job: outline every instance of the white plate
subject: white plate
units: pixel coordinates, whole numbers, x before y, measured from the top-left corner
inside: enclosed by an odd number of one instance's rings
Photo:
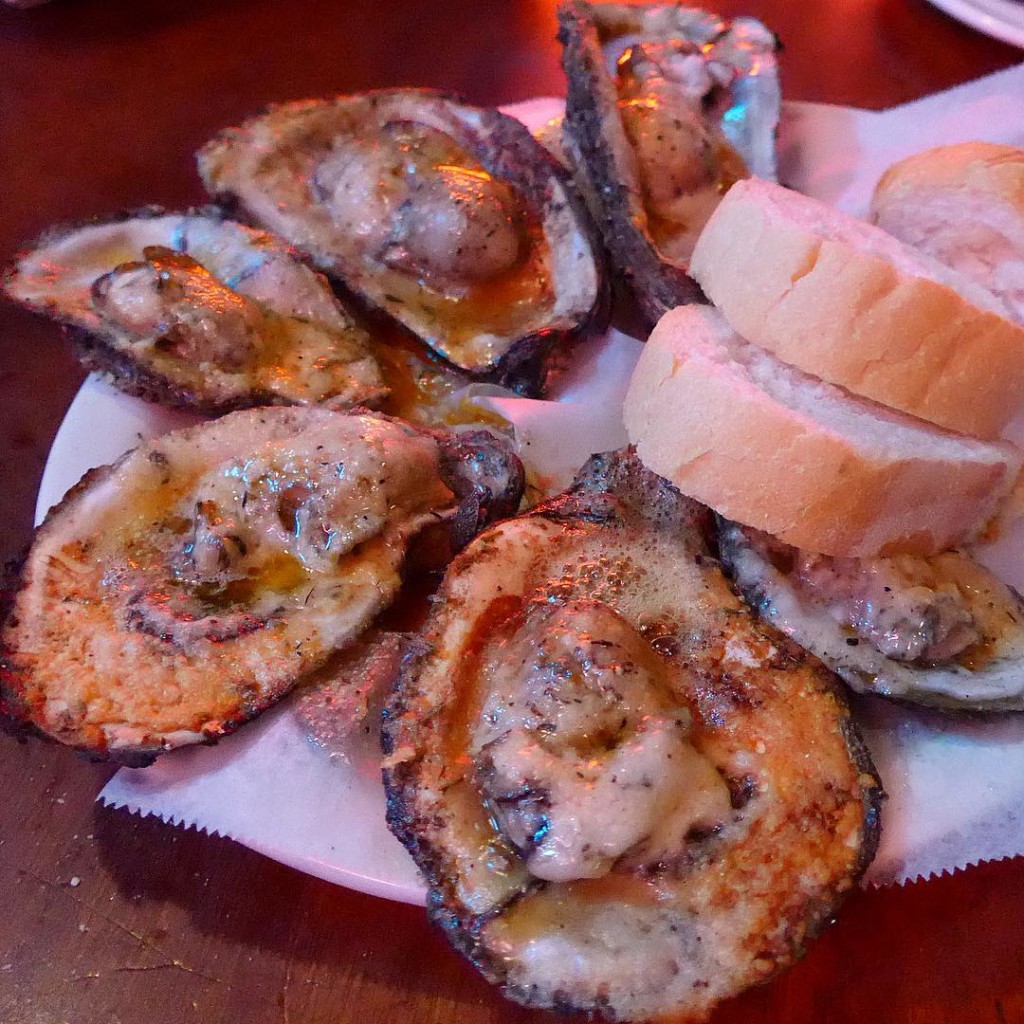
[[[177,824],[194,825],[230,837],[304,871],[364,892],[421,904],[425,889],[410,858],[385,827],[383,797],[373,749],[352,750],[348,762],[331,763],[308,743],[286,707],[273,710],[217,746],[180,751],[143,770],[121,770],[101,795],[110,803]],[[900,881],[1024,852],[1024,821],[1018,812],[1024,798],[1024,715],[1004,723],[958,725],[953,722],[864,722],[889,794],[886,828],[870,881]],[[878,175],[890,162],[933,144],[982,138],[1024,144],[1024,111],[1018,99],[1024,89],[1024,69],[1020,67],[883,114],[802,104],[788,107],[782,142],[784,180],[803,191],[855,213],[863,210]],[[90,377],[74,401],[57,436],[44,475],[37,508],[39,517],[90,467],[107,462],[141,440],[192,420],[124,396]],[[542,419],[554,441],[550,456],[570,446],[574,432],[601,449],[617,444],[581,415],[587,407],[582,393],[562,397],[580,403],[574,407],[521,400],[521,423],[535,416],[538,431],[525,439],[532,459],[543,449]],[[618,408],[608,388],[629,374],[630,347],[612,344],[592,358],[590,381],[601,383],[600,395],[592,387],[590,409]],[[1024,527],[1004,537],[992,560],[1018,587],[1024,580]],[[543,119],[552,105],[539,104],[523,120]],[[550,428],[551,412],[560,413],[555,429]]]
[[[929,0],[936,6],[954,18],[985,34],[1024,49],[1024,3],[1019,0]]]
[[[369,894],[421,905],[426,891],[412,860],[387,829],[384,818],[385,799],[380,777],[378,746],[355,740],[345,760],[332,760],[308,741],[304,730],[286,707],[274,710],[216,746],[183,749],[145,769],[122,769],[100,794],[104,802],[180,824],[207,827],[297,869]],[[36,508],[37,522],[89,468],[109,463],[142,441],[202,420],[200,416],[167,410],[121,393],[91,375],[76,395],[55,438],[42,478]]]

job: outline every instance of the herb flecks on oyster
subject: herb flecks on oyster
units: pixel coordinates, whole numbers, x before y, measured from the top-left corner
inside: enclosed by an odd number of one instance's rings
[[[678,839],[695,827],[710,832],[731,816],[729,789],[710,761],[699,754],[689,742],[691,711],[672,691],[667,665],[629,621],[604,602],[579,599],[553,605],[543,600],[506,622],[489,648],[479,675],[486,680],[479,723],[470,745],[481,789],[501,829],[537,879],[565,882],[608,875],[616,861],[628,854],[629,863],[655,866],[673,856]]]
[[[266,408],[240,412],[145,443],[114,464],[92,472],[47,518],[36,534],[0,636],[0,708],[59,741],[99,755],[137,763],[173,747],[216,739],[262,711],[355,640],[397,593],[407,556],[436,568],[494,515],[516,506],[522,491],[522,468],[505,445],[491,437],[426,433],[382,416],[345,414],[318,408]]]
[[[617,63],[618,110],[635,157],[649,233],[662,258],[687,265],[698,235],[723,194],[733,182],[748,175],[744,161],[706,114],[703,101],[715,86],[702,50],[687,40],[674,39],[666,41],[640,42],[626,49]]]
[[[410,646],[384,717],[389,824],[415,857],[430,885],[429,912],[456,945],[513,998],[528,1005],[582,1011],[612,1020],[701,1019],[722,999],[763,980],[795,959],[869,862],[877,842],[879,789],[832,674],[749,614],[727,583],[706,544],[710,513],[643,468],[632,452],[593,457],[569,492],[482,534],[450,565],[425,626]]]
[[[318,265],[411,330],[454,365],[477,377],[508,383],[522,391],[536,393],[542,383],[544,359],[550,349],[587,325],[600,304],[603,288],[591,227],[563,172],[522,125],[495,110],[475,108],[430,91],[396,90],[282,105],[216,137],[199,154],[200,171],[210,191],[241,205],[249,214],[308,253]]]
[[[775,178],[775,134],[781,109],[773,35],[758,22],[744,17],[727,23],[701,10],[675,4],[629,5],[568,0],[559,7],[560,38],[568,86],[563,144],[598,222],[615,268],[632,287],[645,317],[653,324],[667,309],[699,299],[700,291],[685,273],[695,240],[726,189],[747,174]]]
[[[368,338],[336,300],[324,278],[302,264],[278,239],[227,220],[214,210],[171,215],[152,209],[110,221],[52,231],[19,257],[4,283],[10,297],[73,326],[80,355],[86,366],[108,374],[122,390],[166,403],[217,412],[258,404],[323,404],[337,408],[379,403],[387,393]]]

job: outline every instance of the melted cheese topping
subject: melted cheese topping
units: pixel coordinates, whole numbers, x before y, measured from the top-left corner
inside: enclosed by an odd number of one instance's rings
[[[671,516],[660,506],[629,515],[611,494],[585,497],[578,512],[571,494],[544,513],[509,521],[483,534],[449,568],[420,656],[408,665],[389,735],[394,745],[389,767],[397,817],[434,888],[432,898],[465,947],[521,1001],[645,1020],[685,1011],[697,1017],[722,997],[763,978],[785,962],[852,876],[864,838],[864,788],[875,784],[850,758],[843,730],[846,716],[823,669],[811,659],[801,663],[752,623],[686,519],[685,500]]]
[[[18,595],[16,618],[5,634],[24,685],[24,702],[36,712],[40,726],[63,741],[100,748],[152,744],[168,746],[224,731],[290,689],[293,682],[355,636],[399,587],[398,571],[410,536],[452,508],[452,494],[439,478],[437,442],[390,421],[311,410],[274,409],[237,413],[212,423],[161,438],[134,451],[52,517],[40,531],[29,558],[26,583]]]
[[[730,815],[729,789],[711,765],[688,742],[690,714],[674,697],[666,677],[668,666],[631,624],[606,604],[579,600],[563,604],[538,604],[498,632],[481,667],[486,694],[471,748],[483,789],[506,835],[524,854],[528,871],[549,882],[601,877],[626,853],[634,863],[675,857],[692,827],[712,828]]]
[[[367,336],[346,316],[323,279],[293,258],[276,240],[235,223],[199,216],[171,215],[84,227],[22,256],[7,286],[13,298],[79,326],[102,339],[107,347],[168,389],[200,406],[251,404],[275,399],[303,404],[323,403],[338,407],[378,402],[386,391]],[[131,383],[132,370],[119,369]]]

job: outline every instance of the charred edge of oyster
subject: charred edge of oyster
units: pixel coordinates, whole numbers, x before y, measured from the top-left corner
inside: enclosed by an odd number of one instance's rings
[[[441,449],[441,477],[459,499],[459,507],[450,527],[453,547],[458,550],[464,547],[488,524],[515,514],[520,504],[525,488],[525,469],[507,441],[485,430],[472,430],[439,438]]]
[[[398,97],[466,109],[479,119],[479,135],[461,122],[448,124],[453,138],[493,177],[507,182],[539,209],[551,200],[555,182],[563,189],[577,227],[586,240],[594,262],[597,287],[592,306],[573,323],[558,322],[518,338],[493,365],[481,371],[462,366],[421,337],[413,324],[405,322],[382,305],[344,280],[345,270],[339,263],[311,253],[312,262],[332,275],[344,296],[368,310],[380,314],[408,329],[450,366],[476,380],[506,387],[524,397],[542,397],[549,358],[553,351],[571,346],[576,341],[606,328],[611,313],[611,293],[602,238],[570,173],[537,141],[525,125],[495,108],[476,107],[460,94],[428,88],[374,89],[358,95],[374,105],[391,103]],[[197,155],[201,177],[216,203],[242,222],[261,228],[267,226],[249,210],[242,196],[205,169],[205,165],[220,149],[239,144],[263,118],[290,109],[301,110],[318,101],[272,104],[238,126],[224,129],[203,146]]]
[[[87,371],[99,374],[119,390],[138,398],[171,408],[186,409],[210,416],[217,416],[252,407],[296,405],[296,400],[269,390],[251,390],[229,401],[208,398],[119,349],[102,336],[88,329],[50,303],[30,304],[12,296],[9,286],[18,274],[21,263],[37,251],[59,243],[71,235],[84,230],[170,217],[195,218],[218,224],[232,222],[261,235],[264,248],[314,274],[326,293],[330,294],[354,327],[357,321],[352,314],[353,303],[338,293],[326,276],[311,267],[303,254],[283,239],[250,220],[234,216],[226,206],[210,203],[177,210],[154,204],[52,225],[21,247],[0,276],[0,288],[13,301],[60,324],[79,361]],[[381,402],[387,390],[381,389],[381,395],[367,395],[358,404],[368,407]],[[368,354],[374,354],[372,342]]]
[[[430,823],[423,821],[409,796],[415,774],[415,764],[399,763],[382,771],[386,800],[386,822],[389,829],[409,853],[425,878],[428,886],[426,910],[430,921],[441,930],[455,949],[469,960],[491,984],[502,985],[506,982],[507,966],[479,938],[479,928],[527,893],[542,885],[538,879],[515,894],[511,900],[493,907],[489,912],[472,917],[472,923],[467,927],[465,910],[455,894],[453,884],[446,879],[447,856],[430,839]],[[395,753],[395,738],[391,725],[405,713],[405,694],[421,660],[433,650],[419,634],[405,639],[403,653],[392,687],[381,714],[381,746],[385,759]],[[576,1008],[567,1003],[564,1009],[571,1012]]]
[[[573,0],[558,7],[558,39],[563,48],[562,64],[567,80],[566,114],[564,136],[571,158],[587,187],[587,192],[613,264],[622,271],[650,327],[668,310],[684,304],[706,301],[701,290],[682,268],[665,262],[634,223],[634,202],[629,188],[625,184],[616,153],[602,130],[603,109],[615,110],[619,101],[615,85],[606,69],[602,44],[588,4]]]
[[[257,406],[288,405],[295,404],[284,397],[267,391],[254,391],[229,402],[206,400],[192,388],[185,387],[135,360],[100,337],[80,327],[64,324],[63,330],[84,370],[98,374],[118,389],[127,394],[168,408],[185,409],[209,416],[217,416],[238,410]]]
[[[18,663],[13,651],[3,638],[4,627],[10,624],[16,597],[27,582],[28,560],[31,543],[22,556],[8,563],[4,570],[3,589],[0,595],[0,726],[7,732],[22,741],[30,736],[58,746],[70,747],[86,759],[95,763],[110,762],[129,768],[145,768],[152,764],[165,749],[158,744],[101,751],[87,745],[70,745],[57,739],[32,720],[30,708],[19,695],[15,680],[26,672]],[[82,498],[92,488],[103,483],[132,453],[132,448],[112,463],[88,470],[79,481],[68,490],[60,501],[49,509],[43,523],[35,530],[36,537]],[[236,722],[235,727],[241,726],[261,712],[262,708],[252,708],[249,716]],[[217,742],[218,736],[204,737],[204,744],[211,745]]]
[[[630,446],[624,449],[592,455],[577,473],[568,491],[589,507],[606,495],[612,496],[617,502],[635,509],[646,518],[656,522],[669,520],[695,530],[706,545],[713,534],[713,514],[709,508],[685,496],[668,480],[648,470],[636,455],[634,446]]]
[[[30,709],[19,695],[15,680],[26,671],[19,666],[13,652],[0,633],[0,729],[22,742],[29,737],[35,737],[49,743],[66,746],[33,722]],[[6,625],[10,620],[17,595],[25,583],[30,545],[20,556],[8,562],[3,570],[0,594],[0,626]],[[37,530],[45,529],[46,523],[72,506],[87,491],[107,478],[120,462],[131,453],[127,453],[111,465],[92,468],[81,478],[47,514],[46,520]],[[87,746],[73,747],[82,755],[93,762],[112,761],[127,767],[140,768],[151,765],[163,749],[155,745],[150,749],[139,747],[135,749],[101,753]]]
[[[46,735],[33,725],[27,717],[26,710],[10,681],[18,670],[13,662],[12,652],[0,635],[0,730],[23,742],[31,735],[49,739]],[[0,623],[7,622],[11,614],[30,547],[26,546],[20,555],[9,560],[0,570]]]
[[[384,769],[388,826],[408,850],[428,881],[428,916],[459,952],[466,956],[488,981],[501,986],[508,997],[527,1006],[590,1014],[610,1022],[621,1019],[604,996],[585,1006],[574,1003],[570,994],[556,990],[548,1001],[539,1001],[536,986],[517,987],[509,981],[509,963],[486,943],[481,931],[488,922],[544,884],[531,877],[522,889],[482,913],[472,913],[459,898],[454,881],[445,874],[451,860],[431,839],[435,823],[423,817],[414,800],[413,788],[418,772],[418,757],[400,761]],[[713,549],[712,511],[681,494],[672,484],[646,470],[630,449],[591,456],[566,492],[523,514],[525,518],[543,518],[567,524],[575,520],[609,524],[641,518],[661,524],[680,523],[680,535],[690,528],[698,562],[721,570]],[[814,688],[834,699],[842,742],[858,779],[860,794],[860,846],[851,871],[799,907],[799,921],[784,920],[786,954],[775,960],[774,967],[762,981],[769,981],[778,971],[803,955],[806,943],[832,922],[834,914],[866,870],[877,851],[881,833],[880,811],[885,795],[871,756],[850,714],[845,690],[832,672],[775,629],[751,617],[751,626],[778,648],[781,661],[814,666]],[[414,682],[423,661],[433,654],[437,637],[429,632],[408,639],[391,695],[382,712],[382,747],[386,756],[398,754],[402,717],[411,711],[415,695]]]
[[[549,360],[556,349],[564,349],[590,333],[590,327],[582,327],[563,333],[541,332],[519,339],[492,370],[474,379],[507,388],[523,398],[542,398],[545,394]],[[601,317],[596,317],[595,322],[600,321]]]

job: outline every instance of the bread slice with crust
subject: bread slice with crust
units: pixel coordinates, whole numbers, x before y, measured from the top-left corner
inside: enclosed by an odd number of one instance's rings
[[[787,365],[735,333],[715,309],[691,305],[673,310],[660,320],[641,355],[625,399],[623,422],[642,462],[676,486],[730,518],[769,533],[794,546],[821,553],[855,557],[902,552],[931,555],[961,541],[985,525],[1017,475],[1022,457],[1012,445],[961,437],[851,395]]]
[[[870,220],[891,234],[981,284],[1009,305],[1017,321],[1024,322],[1024,148],[979,141],[934,148],[910,157],[890,167],[877,184],[871,204]]]
[[[762,181],[750,180],[734,184],[705,227],[693,254],[690,271],[736,332],[790,364],[852,392],[952,430],[982,438],[997,438],[1024,403],[1024,329],[1009,320],[1007,307],[982,287],[873,226],[857,220],[808,197]]]

